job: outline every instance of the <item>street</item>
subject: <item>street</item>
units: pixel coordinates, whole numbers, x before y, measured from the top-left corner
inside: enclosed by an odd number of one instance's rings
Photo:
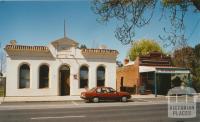
[[[155,104],[147,102],[129,102],[125,103],[117,102],[110,102],[92,103],[88,103],[76,102],[68,103],[64,102],[52,103],[30,103],[4,104],[0,105],[0,122],[27,122],[31,121],[36,122],[34,121],[41,122],[57,122],[55,121],[64,122],[149,122],[147,121],[156,122],[195,122],[200,121],[199,111],[198,106],[197,111],[197,117],[192,119],[174,119],[168,118],[167,110],[167,104],[165,103],[159,104]]]

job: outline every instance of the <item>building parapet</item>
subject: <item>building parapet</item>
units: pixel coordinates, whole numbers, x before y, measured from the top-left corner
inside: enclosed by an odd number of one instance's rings
[[[119,54],[117,50],[105,49],[82,49],[82,54],[109,54],[118,55]]]
[[[49,51],[48,47],[44,46],[34,46],[20,45],[6,45],[5,50],[8,51],[37,51],[41,52],[39,51],[45,52],[49,52]]]

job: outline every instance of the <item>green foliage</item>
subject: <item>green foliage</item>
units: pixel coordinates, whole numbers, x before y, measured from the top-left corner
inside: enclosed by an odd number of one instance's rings
[[[184,47],[180,49],[175,50],[173,54],[173,58],[172,59],[175,66],[181,67],[185,67],[191,69],[193,68],[195,61],[195,57],[194,50],[193,48],[188,46],[189,47]]]
[[[84,45],[80,45],[80,49],[87,49],[87,46],[83,44]]]
[[[118,67],[122,67],[123,65],[124,64],[120,61],[116,61],[116,63]]]
[[[163,5],[167,6],[170,5],[180,5],[184,3],[188,3],[190,1],[182,0],[162,0]]]
[[[192,76],[193,80],[193,84],[195,88],[199,93],[200,91],[200,44],[199,44],[195,46],[194,50],[195,58],[195,62],[193,70],[193,78]]]
[[[200,81],[200,65],[195,68],[194,69],[195,75],[194,73],[193,79],[196,81]],[[195,77],[194,78],[194,76],[195,76]]]
[[[199,44],[195,46],[194,50],[196,58],[200,59],[200,44]]]
[[[200,92],[200,65],[196,66],[198,67],[194,67],[193,71],[194,69],[192,79],[193,80],[193,84],[194,88],[198,91],[196,92]]]
[[[178,49],[174,51],[172,60],[173,60],[175,66],[181,67],[185,67],[190,69],[192,76],[193,86],[199,93],[200,91],[200,44],[199,44],[194,47],[196,48],[188,47],[184,47],[180,49]]]
[[[184,81],[181,81],[180,77],[174,77],[176,78],[172,80],[172,83],[174,87],[178,87],[182,85],[180,84]]]
[[[153,40],[143,39],[142,40],[134,42],[132,45],[131,49],[129,51],[128,55],[130,59],[131,60],[135,60],[137,56],[141,55],[145,55],[149,53],[150,52],[154,51],[163,52],[162,49],[158,43]]]

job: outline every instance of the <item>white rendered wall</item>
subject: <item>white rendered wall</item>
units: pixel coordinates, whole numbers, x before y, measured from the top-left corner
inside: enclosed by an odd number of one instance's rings
[[[65,64],[69,66],[70,66],[70,95],[80,95],[81,92],[86,90],[84,89],[80,89],[79,87],[79,72],[80,66],[85,65],[89,66],[89,79],[88,83],[89,89],[95,87],[96,85],[96,71],[98,66],[103,65],[105,68],[106,73],[105,78],[105,86],[109,86],[115,88],[116,88],[116,67],[115,58],[106,58],[102,59],[102,57],[96,57],[92,58],[92,57],[85,58],[81,53],[79,49],[76,49],[75,55],[74,54],[70,56],[72,57],[67,58],[51,60],[41,60],[25,59],[27,60],[13,59],[11,61],[10,57],[7,57],[6,84],[6,96],[56,96],[60,95],[59,71],[60,66],[65,65]],[[19,66],[23,63],[28,63],[30,67],[30,88],[19,89]],[[43,64],[48,64],[49,66],[49,88],[39,88],[39,66]],[[74,79],[74,75],[77,75],[78,77],[77,79]],[[52,52],[55,56],[55,51],[54,53]]]

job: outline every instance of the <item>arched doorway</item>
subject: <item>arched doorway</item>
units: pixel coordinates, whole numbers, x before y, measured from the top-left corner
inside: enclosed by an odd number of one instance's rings
[[[59,74],[60,88],[60,94],[61,96],[70,95],[70,67],[66,65],[62,65],[59,70]]]

